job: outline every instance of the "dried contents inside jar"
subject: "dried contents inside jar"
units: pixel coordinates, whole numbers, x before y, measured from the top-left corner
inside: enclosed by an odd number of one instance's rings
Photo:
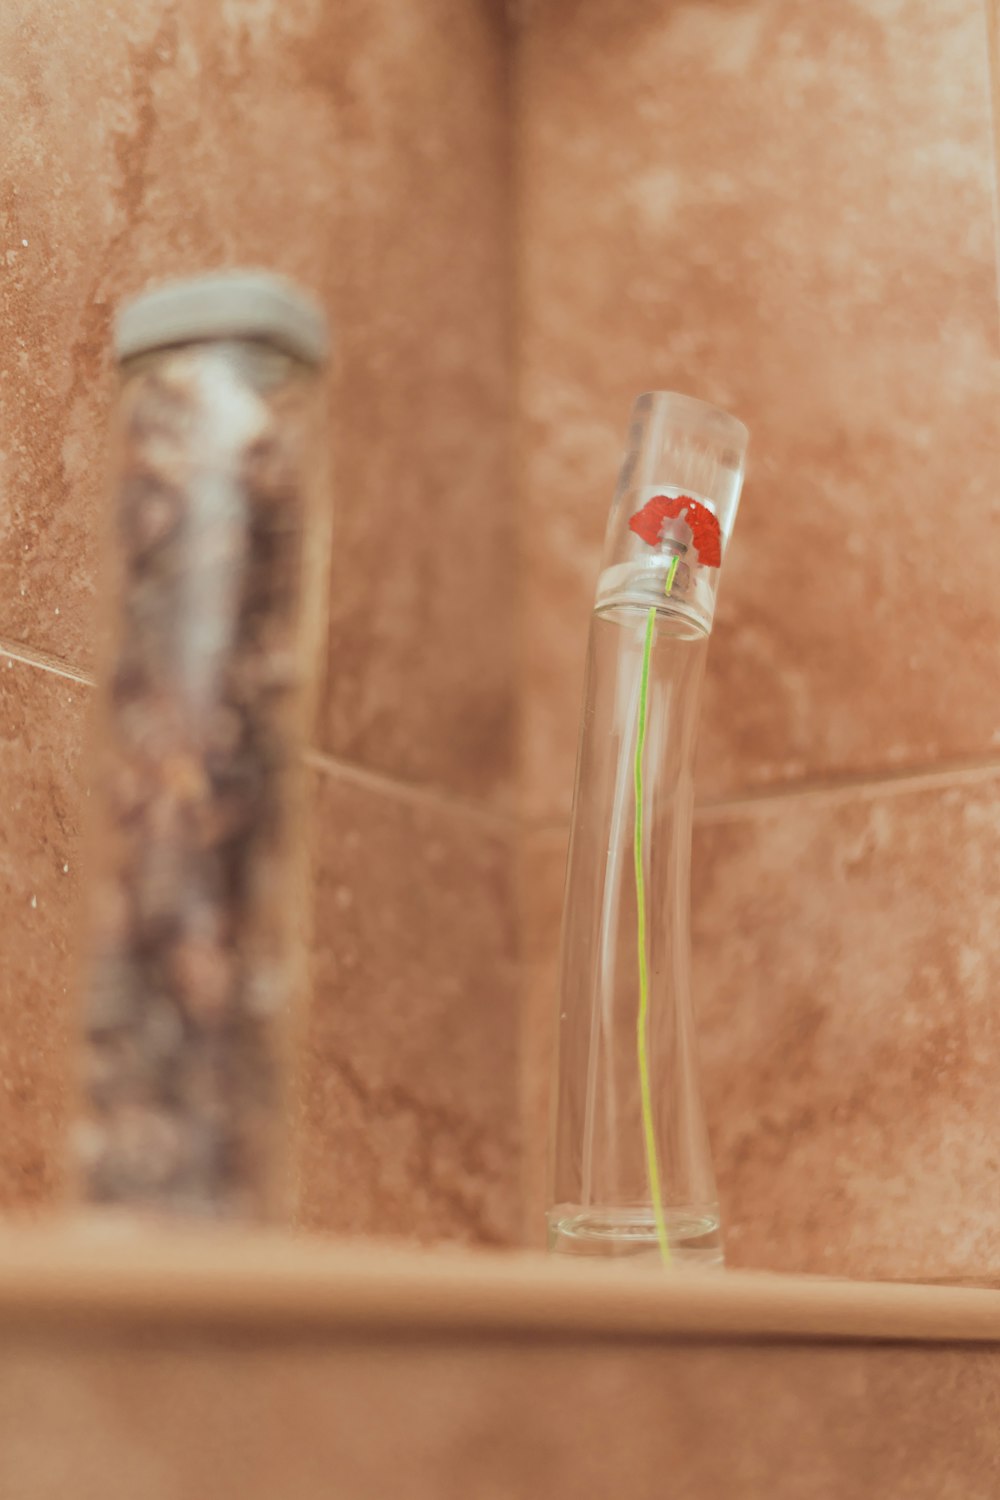
[[[115,519],[119,606],[99,785],[106,833],[97,871],[92,963],[86,999],[84,1101],[75,1144],[82,1196],[92,1203],[140,1205],[211,1218],[265,1219],[280,1211],[283,1187],[280,1117],[290,970],[288,862],[293,838],[289,801],[297,742],[301,568],[306,528],[303,443],[305,406],[301,365],[267,345],[234,341],[169,349],[129,366],[123,394],[122,460]]]

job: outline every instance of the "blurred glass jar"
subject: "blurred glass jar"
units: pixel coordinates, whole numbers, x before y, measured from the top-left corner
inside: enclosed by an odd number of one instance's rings
[[[162,286],[122,309],[115,332],[120,367],[119,456],[106,577],[108,652],[103,679],[101,733],[95,759],[89,961],[84,993],[80,1112],[73,1135],[74,1183],[82,1203],[220,1221],[280,1221],[289,1209],[289,1074],[292,1012],[303,974],[303,823],[299,809],[302,740],[316,680],[324,612],[327,510],[318,430],[327,327],[319,310],[288,283],[263,274],[229,273]]]

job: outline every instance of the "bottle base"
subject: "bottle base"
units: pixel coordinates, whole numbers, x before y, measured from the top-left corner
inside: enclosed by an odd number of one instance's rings
[[[577,1208],[571,1205],[561,1205],[549,1213],[548,1247],[551,1253],[580,1257],[628,1259],[650,1265],[663,1265],[655,1221],[649,1207],[609,1208]],[[672,1266],[678,1269],[723,1267],[724,1259],[718,1211],[714,1208],[672,1208],[664,1212]]]

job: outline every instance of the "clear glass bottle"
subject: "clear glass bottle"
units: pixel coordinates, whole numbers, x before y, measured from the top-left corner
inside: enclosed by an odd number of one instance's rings
[[[281,279],[254,273],[228,273],[161,287],[123,308],[115,328],[121,371],[118,462],[105,579],[108,643],[93,784],[93,867],[79,1110],[72,1138],[75,1192],[85,1206],[221,1221],[282,1219],[289,1208],[287,1083],[292,1002],[302,977],[303,824],[299,814],[301,746],[322,631],[327,508],[317,421],[322,415],[318,371],[326,351],[325,319],[313,304]]]
[[[716,408],[671,392],[639,397],[609,523],[591,627],[565,900],[559,1006],[558,1059],[550,1176],[549,1245],[556,1253],[646,1257],[653,1263],[722,1263],[719,1210],[700,1091],[690,990],[689,895],[693,763],[701,685],[720,572],[740,496],[747,437],[744,425]]]

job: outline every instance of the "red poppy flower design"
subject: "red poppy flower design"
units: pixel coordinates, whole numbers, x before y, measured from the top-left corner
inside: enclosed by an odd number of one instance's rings
[[[664,523],[668,519],[676,519],[684,512],[686,522],[693,534],[693,543],[699,562],[704,566],[718,568],[721,564],[721,533],[717,517],[705,506],[691,496],[660,496],[652,497],[629,521],[629,526],[649,547],[659,544]]]

